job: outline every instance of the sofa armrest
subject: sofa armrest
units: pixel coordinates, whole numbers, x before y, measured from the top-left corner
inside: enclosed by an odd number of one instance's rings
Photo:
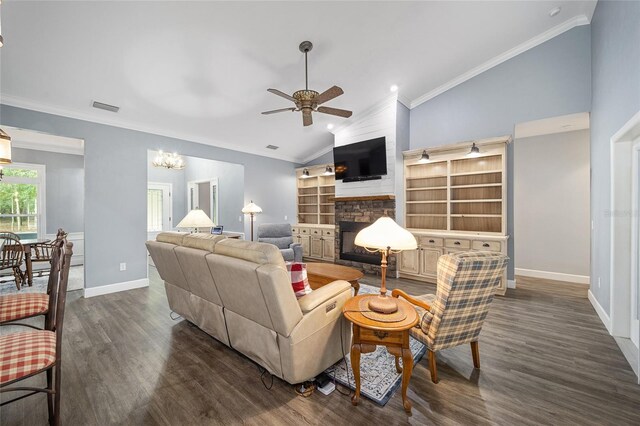
[[[290,247],[293,251],[294,255],[294,262],[302,262],[303,260],[303,249],[301,244],[299,243],[292,243],[291,242]]]
[[[325,302],[346,291],[351,291],[351,285],[348,281],[338,280],[317,289],[299,299],[298,302],[302,311],[303,315],[311,311]]]

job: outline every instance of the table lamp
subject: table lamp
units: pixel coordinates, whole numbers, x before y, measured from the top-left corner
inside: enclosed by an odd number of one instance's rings
[[[253,241],[253,234],[254,216],[257,214],[262,213],[262,209],[251,200],[249,204],[245,206],[242,210],[242,213],[251,215],[250,216],[250,220],[251,224],[250,229],[251,237],[251,241]]]
[[[413,250],[417,249],[417,242],[414,236],[408,231],[397,224],[394,220],[387,216],[383,216],[375,221],[373,224],[363,229],[356,235],[355,244],[364,248],[370,252],[379,252],[382,254],[381,267],[381,276],[382,274],[380,295],[372,299],[368,305],[369,309],[375,312],[392,314],[398,310],[397,301],[393,298],[386,295],[386,280],[387,258],[391,253],[398,253],[404,250]]]
[[[198,232],[198,228],[210,228],[216,226],[203,210],[197,208],[190,211],[180,222],[177,226],[177,228],[195,228],[195,232]]]

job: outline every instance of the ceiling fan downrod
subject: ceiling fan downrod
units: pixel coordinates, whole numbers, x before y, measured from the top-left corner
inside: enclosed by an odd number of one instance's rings
[[[308,86],[308,65],[307,56],[308,52],[312,50],[313,46],[313,44],[309,41],[303,41],[299,46],[299,50],[305,54],[305,90],[309,91]]]

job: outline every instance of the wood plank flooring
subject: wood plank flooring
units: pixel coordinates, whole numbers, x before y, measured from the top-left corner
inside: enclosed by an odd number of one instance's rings
[[[413,403],[413,416],[405,415],[399,391],[384,408],[365,399],[357,408],[351,405],[348,397],[335,392],[328,397],[316,392],[309,398],[298,397],[290,385],[275,378],[271,391],[264,388],[255,364],[184,321],[173,321],[170,317],[163,286],[154,268],[151,268],[151,287],[86,299],[77,292],[70,293],[64,331],[62,403],[62,417],[64,425],[206,425],[229,424],[269,425],[276,424],[474,424],[524,425],[537,424],[609,424],[613,425],[640,424],[640,386],[614,340],[606,331],[586,297],[586,287],[522,278],[518,278],[518,287],[494,301],[480,339],[481,370],[473,370],[470,348],[466,345],[438,353],[439,385],[431,383],[425,359],[415,366],[408,395]],[[34,396],[1,408],[0,423],[4,426],[46,424],[46,400],[44,396]],[[387,285],[415,294],[434,292],[434,286],[407,280],[389,279]],[[366,276],[362,282],[373,284],[380,283],[378,277]],[[43,377],[31,379],[32,383],[43,384]]]

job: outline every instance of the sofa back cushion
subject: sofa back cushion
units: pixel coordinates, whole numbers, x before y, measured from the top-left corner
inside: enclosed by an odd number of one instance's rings
[[[267,238],[259,237],[258,240],[260,242],[266,243],[274,245],[279,249],[288,249],[293,242],[293,237],[285,237],[271,238]]]
[[[174,250],[177,246],[171,243],[155,241],[147,241],[146,245],[150,254],[159,273],[161,278],[165,281],[175,286],[177,286],[185,290],[190,291],[189,285],[184,275],[175,253]]]
[[[157,235],[156,240],[158,242],[162,242],[177,245],[182,245],[184,237],[190,234],[186,232],[176,232],[172,231],[170,232],[162,232]]]
[[[222,235],[216,235],[204,233],[192,233],[194,234],[189,234],[183,237],[182,244],[183,247],[187,247],[195,249],[204,250],[210,252],[214,252],[214,248],[216,244],[220,241],[224,240],[226,237]]]
[[[292,235],[292,231],[290,223],[279,223],[275,224],[271,223],[265,223],[258,226],[257,234],[258,238],[268,238],[291,237]]]
[[[287,336],[303,316],[292,289],[282,256],[277,248],[268,244],[226,239],[215,246],[215,254],[206,255],[207,263],[225,309],[251,320],[282,335]]]

